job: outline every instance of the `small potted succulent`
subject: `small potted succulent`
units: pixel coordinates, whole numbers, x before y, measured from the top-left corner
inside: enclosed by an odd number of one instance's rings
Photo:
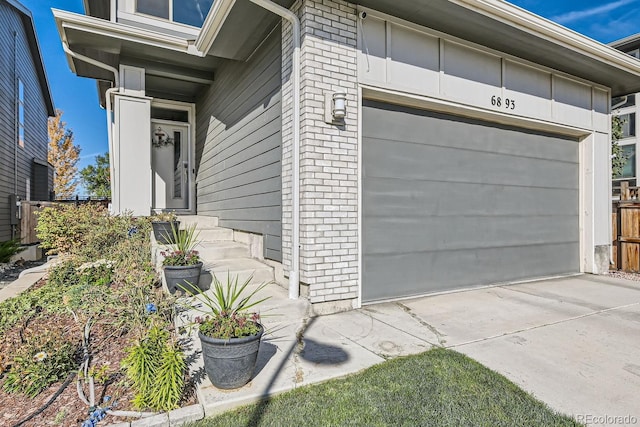
[[[180,224],[175,213],[173,212],[163,212],[153,215],[151,218],[151,222],[154,235],[157,242],[161,244],[168,244],[171,237],[173,228],[178,229]]]
[[[264,330],[258,313],[250,310],[270,297],[256,299],[256,295],[270,283],[264,283],[251,290],[247,289],[252,280],[252,276],[240,285],[237,276],[233,278],[228,274],[227,283],[224,285],[213,275],[212,291],[193,296],[190,307],[202,314],[195,318],[202,348],[205,370],[213,385],[221,389],[233,389],[242,387],[249,382],[254,372],[261,340]]]
[[[161,254],[164,258],[162,262],[164,275],[168,290],[173,294],[179,289],[186,290],[191,293],[198,293],[202,290],[198,286],[203,264],[198,252],[193,248],[198,244],[196,226],[194,223],[183,231],[174,226],[171,227],[171,234],[168,240],[171,249],[167,251],[161,251]]]

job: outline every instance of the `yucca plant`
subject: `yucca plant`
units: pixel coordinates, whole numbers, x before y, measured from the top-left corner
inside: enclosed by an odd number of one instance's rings
[[[196,229],[196,224],[192,224],[183,230],[179,230],[177,226],[171,225],[172,236],[164,236],[171,246],[171,250],[160,252],[164,256],[163,265],[176,266],[181,266],[194,265],[200,263],[200,258],[198,252],[194,248],[199,242],[199,233]]]
[[[256,295],[270,283],[262,283],[250,292],[245,292],[252,281],[253,276],[248,277],[244,282],[240,283],[238,275],[232,278],[229,273],[226,284],[221,283],[214,273],[213,277],[211,295],[207,292],[193,297],[191,307],[203,314],[194,320],[199,324],[199,332],[206,336],[221,339],[240,338],[257,334],[260,330],[259,321],[259,314],[250,310],[271,297],[255,299]]]

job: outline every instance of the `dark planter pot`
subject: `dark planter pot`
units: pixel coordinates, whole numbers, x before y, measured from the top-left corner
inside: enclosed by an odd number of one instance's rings
[[[161,244],[168,244],[170,243],[169,239],[171,239],[173,235],[172,228],[172,224],[177,229],[180,223],[179,221],[170,222],[166,221],[159,221],[157,222],[152,222],[152,227],[156,241]]]
[[[199,293],[203,290],[198,286],[203,263],[199,262],[198,264],[187,266],[164,266],[163,269],[165,278],[169,292],[173,294],[178,290],[183,291],[182,286],[193,293]]]
[[[215,387],[226,390],[239,388],[245,385],[250,381],[255,369],[261,338],[265,329],[260,325],[260,331],[257,335],[248,337],[238,338],[234,338],[227,340],[208,337],[199,333],[204,361],[205,370],[210,380]]]

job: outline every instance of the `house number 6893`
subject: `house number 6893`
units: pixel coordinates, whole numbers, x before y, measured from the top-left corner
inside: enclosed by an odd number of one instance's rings
[[[504,98],[504,99],[500,97],[496,96],[492,96],[491,101],[491,105],[497,107],[505,108],[506,109],[515,110],[516,106],[516,102],[514,99]]]

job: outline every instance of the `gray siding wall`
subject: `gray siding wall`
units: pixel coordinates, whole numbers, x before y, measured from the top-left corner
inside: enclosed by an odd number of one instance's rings
[[[281,86],[281,37],[278,29],[265,42],[247,62],[228,61],[216,72],[214,84],[197,101],[197,136],[196,151],[197,173],[197,209],[199,215],[218,216],[220,226],[264,235],[265,258],[282,261],[281,227],[282,205],[281,159],[282,155]]]
[[[16,111],[16,79],[19,78],[23,81],[25,88],[25,148],[18,147],[18,195],[26,200],[26,180],[32,178],[33,158],[47,160],[47,110],[21,16],[15,9],[4,2],[0,2],[0,241],[11,238],[11,229],[9,223],[9,209],[8,196],[15,193],[14,182],[14,150],[17,143],[15,133]],[[15,67],[14,72],[14,32],[17,32],[17,43]]]

